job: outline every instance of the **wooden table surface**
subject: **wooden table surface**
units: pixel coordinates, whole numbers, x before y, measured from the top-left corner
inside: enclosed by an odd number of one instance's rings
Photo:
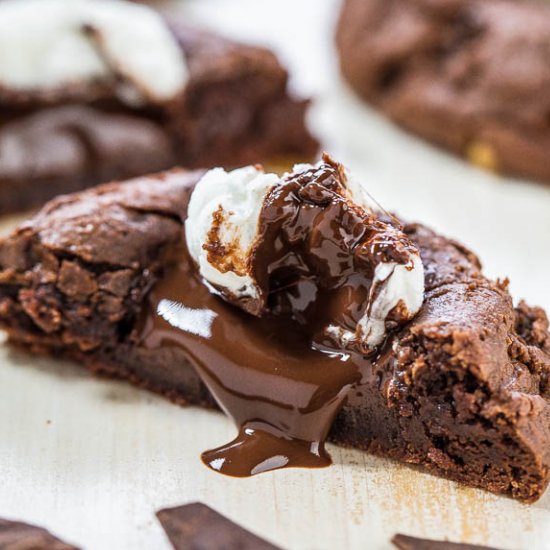
[[[235,429],[221,414],[193,409],[183,409],[122,383],[92,379],[76,365],[31,358],[0,345],[0,516],[43,524],[64,538],[90,550],[169,549],[169,545],[153,514],[159,508],[200,500],[288,549],[388,549],[394,532],[492,545],[505,549],[546,550],[550,548],[550,491],[538,502],[529,506],[433,477],[406,466],[358,452],[329,446],[335,465],[323,470],[289,470],[261,475],[251,479],[230,479],[211,472],[199,460],[200,452],[230,439]],[[418,219],[468,244],[480,255],[490,276],[510,277],[513,294],[550,309],[550,187],[485,174],[399,131],[360,103],[341,82],[337,74],[331,42],[336,0],[188,0],[178,9],[234,36],[272,45],[293,69],[295,89],[318,96],[310,120],[329,152],[352,167],[383,206],[411,219]],[[18,219],[1,220],[0,231],[8,231]]]

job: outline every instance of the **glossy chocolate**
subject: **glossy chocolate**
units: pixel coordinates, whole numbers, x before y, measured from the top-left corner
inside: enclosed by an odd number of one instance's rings
[[[142,324],[141,341],[150,349],[170,346],[179,348],[194,366],[223,410],[234,420],[239,430],[237,438],[229,444],[203,454],[203,461],[213,469],[229,475],[242,477],[288,466],[321,467],[331,463],[323,446],[329,430],[349,391],[354,385],[366,382],[370,372],[370,358],[374,351],[353,340],[345,348],[327,332],[326,327],[333,322],[353,331],[368,304],[378,291],[372,283],[375,266],[382,261],[406,264],[416,249],[400,231],[346,199],[342,172],[338,165],[327,163],[287,177],[284,185],[276,186],[266,197],[260,218],[259,236],[250,264],[262,292],[254,303],[233,301],[199,279],[195,265],[185,249],[178,252],[179,261],[151,291]],[[397,311],[388,324],[393,327],[400,319]]]
[[[183,350],[224,411],[233,418],[239,428],[239,435],[231,444],[203,454],[203,460],[215,470],[235,476],[246,476],[285,466],[324,466],[331,463],[323,445],[333,419],[350,387],[361,380],[361,358],[352,359],[351,355],[322,353],[311,348],[302,326],[286,316],[257,318],[227,303],[211,292],[195,275],[194,264],[189,260],[180,262],[153,290],[149,299],[147,321],[142,333],[146,347],[176,346]]]
[[[347,185],[347,176],[341,166],[325,154],[322,164],[287,176],[283,185],[275,187],[266,198],[261,215],[258,243],[253,251],[251,263],[254,277],[262,291],[260,314],[289,315],[306,328],[310,340],[315,348],[339,352],[354,350],[362,354],[371,354],[374,350],[370,349],[357,330],[358,323],[373,304],[385,281],[374,282],[375,268],[381,263],[409,265],[412,255],[418,254],[417,249],[397,227],[380,220],[377,213],[360,206],[351,198]],[[335,338],[330,326],[358,334],[343,346],[341,340]],[[397,307],[390,316],[394,321],[406,315],[406,308]]]

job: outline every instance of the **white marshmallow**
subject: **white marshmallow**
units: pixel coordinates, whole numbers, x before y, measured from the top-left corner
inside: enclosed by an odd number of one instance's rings
[[[249,262],[251,249],[258,235],[260,213],[266,196],[275,185],[283,184],[276,174],[267,174],[253,167],[247,167],[227,173],[221,167],[208,171],[194,189],[188,209],[188,218],[185,225],[187,244],[190,254],[198,264],[200,272],[205,280],[237,297],[258,298],[259,290],[249,271],[244,273],[222,272],[208,261],[208,252],[202,247],[209,242],[208,235],[213,226],[214,214],[221,208],[223,221],[220,232],[222,244],[226,245],[237,264],[250,267]],[[353,332],[334,323],[325,328],[325,332],[345,345],[353,341],[359,341],[368,348],[374,348],[383,342],[386,332],[385,322],[390,312],[400,303],[406,308],[405,316],[410,319],[420,310],[424,295],[424,268],[418,252],[411,254],[408,264],[404,265],[393,262],[381,263],[376,266],[369,299],[365,305],[365,312]],[[376,209],[374,202],[354,178],[349,178],[345,197],[369,212]],[[297,165],[294,172],[302,172],[310,169],[312,165]]]
[[[380,291],[371,304],[370,310],[359,322],[362,336],[370,348],[381,344],[385,336],[385,322],[390,312],[401,302],[407,310],[407,317],[412,318],[420,309],[423,303],[424,287],[424,270],[420,255],[411,256],[409,265],[404,265],[392,263],[380,263],[375,270],[372,290],[381,285]]]
[[[109,0],[3,0],[0,4],[0,86],[14,91],[57,90],[69,85],[87,86],[99,82],[113,83],[116,74],[127,82],[119,90],[122,100],[134,103],[163,102],[172,98],[184,88],[188,76],[186,63],[177,42],[159,14],[150,8],[125,1]],[[85,26],[94,30],[87,34]]]
[[[208,252],[202,247],[209,242],[208,234],[212,228],[215,214],[221,208],[223,219],[219,234],[222,244],[232,251],[230,255],[235,264],[243,266],[247,265],[251,249],[257,235],[259,218],[264,199],[271,188],[279,182],[279,177],[275,174],[267,174],[252,166],[228,172],[220,168],[208,171],[195,187],[188,208],[188,216],[185,226],[187,245],[190,254],[199,266],[200,274],[210,283],[228,290],[233,296],[258,298],[258,289],[252,277],[247,273],[230,271],[222,272],[208,261]]]
[[[368,304],[365,313],[359,322],[355,331],[346,330],[339,326],[331,325],[325,330],[328,334],[345,344],[360,340],[367,348],[375,348],[383,342],[386,334],[385,322],[390,312],[401,302],[406,309],[406,318],[410,319],[419,311],[423,303],[424,291],[424,268],[419,255],[411,255],[410,261],[408,265],[397,264],[393,262],[381,263],[376,266]]]

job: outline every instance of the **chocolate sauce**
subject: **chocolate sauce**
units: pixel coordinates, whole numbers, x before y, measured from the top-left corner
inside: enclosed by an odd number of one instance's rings
[[[318,467],[330,465],[330,459],[324,448],[324,443],[333,420],[340,408],[348,390],[362,379],[363,359],[346,353],[321,352],[312,348],[302,326],[286,316],[257,318],[225,302],[198,279],[191,258],[186,258],[158,283],[150,295],[146,323],[142,332],[142,342],[151,349],[173,345],[181,349],[223,409],[239,426],[239,434],[233,442],[203,454],[203,461],[213,469],[229,475],[243,477],[278,468],[291,466]]]
[[[370,352],[354,342],[344,347],[324,330],[333,321],[352,329],[364,313],[366,304],[377,291],[372,284],[374,266],[380,261],[407,262],[410,244],[402,234],[342,199],[341,178],[337,165],[326,165],[295,176],[273,190],[264,201],[258,244],[255,248],[252,264],[261,292],[257,302],[239,307],[222,298],[219,291],[200,280],[195,266],[186,249],[180,253],[180,260],[151,291],[141,330],[142,344],[151,349],[173,346],[183,351],[221,407],[235,422],[239,430],[236,439],[228,444],[202,454],[203,461],[213,469],[228,475],[243,477],[283,467],[319,467],[331,464],[324,443],[334,419],[351,388],[371,374]]]
[[[358,323],[375,299],[386,281],[374,282],[375,269],[381,262],[408,265],[416,249],[398,228],[381,221],[376,214],[357,205],[349,198],[346,186],[347,178],[341,166],[325,155],[323,164],[287,177],[283,185],[277,187],[266,197],[260,219],[259,239],[252,253],[253,274],[261,290],[260,303],[253,308],[261,314],[288,315],[307,328],[309,340],[316,347],[338,352],[354,350],[361,354],[373,353],[359,334],[347,342],[343,351],[341,342],[328,327],[355,333]]]

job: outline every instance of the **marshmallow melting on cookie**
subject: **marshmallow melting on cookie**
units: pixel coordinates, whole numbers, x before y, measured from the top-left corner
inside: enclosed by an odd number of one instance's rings
[[[418,249],[403,232],[397,222],[378,208],[359,184],[337,163],[326,154],[317,165],[297,165],[292,172],[280,177],[252,166],[228,172],[218,168],[207,172],[195,188],[190,201],[185,229],[188,249],[204,281],[225,300],[256,316],[287,315],[304,327],[314,346],[327,351],[353,350],[369,354],[383,342],[389,330],[411,319],[421,308],[424,291],[424,272]]]

